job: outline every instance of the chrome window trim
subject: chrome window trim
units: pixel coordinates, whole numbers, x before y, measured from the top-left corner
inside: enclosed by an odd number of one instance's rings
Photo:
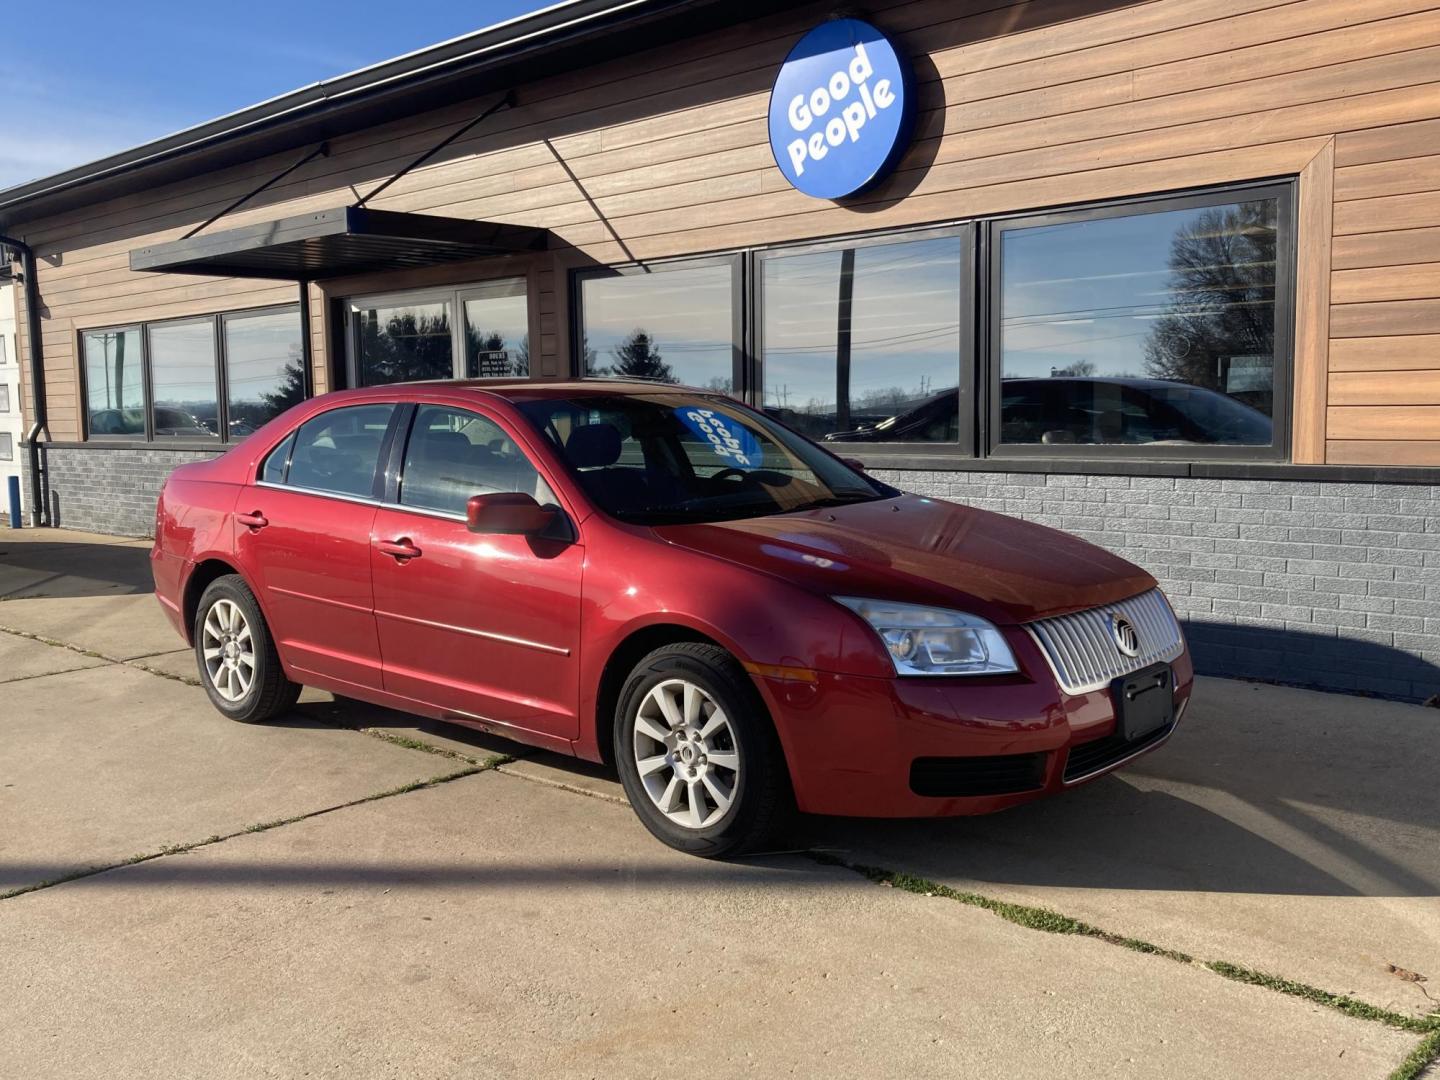
[[[253,486],[258,487],[303,494],[332,499],[362,505],[378,507],[386,505],[378,500],[309,488],[297,485],[287,484],[278,484],[261,480],[256,480]]]

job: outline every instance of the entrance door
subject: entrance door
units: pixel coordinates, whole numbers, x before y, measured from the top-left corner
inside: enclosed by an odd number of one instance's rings
[[[308,421],[267,459],[260,482],[243,490],[237,510],[252,523],[239,528],[236,551],[249,579],[259,588],[270,627],[285,660],[303,679],[308,673],[361,687],[380,688],[382,683],[371,579],[371,532],[377,509],[375,483],[381,448],[396,406],[387,403],[346,407],[325,412]]]
[[[523,378],[529,376],[529,314],[526,281],[523,277],[494,281],[460,292],[464,340],[465,378]]]
[[[348,374],[352,387],[449,378],[515,378],[528,376],[530,311],[526,277],[499,279],[475,285],[352,298],[348,301],[351,368]]]
[[[547,483],[506,431],[495,420],[455,406],[419,405],[404,454],[398,505],[382,506],[375,519],[372,559],[376,614],[387,690],[477,719],[491,720],[566,740],[578,736],[578,638],[583,550],[580,544],[519,536],[471,534],[465,523],[465,506],[471,495],[517,491],[534,495],[542,505],[556,501]]]

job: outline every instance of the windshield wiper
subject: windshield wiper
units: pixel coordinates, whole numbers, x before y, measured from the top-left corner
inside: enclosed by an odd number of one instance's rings
[[[836,507],[878,500],[881,496],[868,493],[863,494],[857,493],[850,495],[833,495],[810,501],[798,506],[790,508],[781,512],[798,512],[816,509]]]

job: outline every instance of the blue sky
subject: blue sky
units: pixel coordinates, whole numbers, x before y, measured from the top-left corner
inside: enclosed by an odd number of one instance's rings
[[[0,189],[81,164],[302,86],[548,6],[547,0],[406,0],[386,3],[249,0],[238,4],[167,0],[54,0],[9,6],[5,16],[4,109],[0,111]]]

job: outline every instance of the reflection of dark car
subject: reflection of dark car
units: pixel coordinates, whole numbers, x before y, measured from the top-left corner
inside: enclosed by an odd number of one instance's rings
[[[1056,377],[1004,380],[1001,393],[1000,440],[1010,444],[1199,444],[1268,445],[1272,440],[1272,420],[1256,408],[1213,390],[1180,382],[1133,378]],[[948,421],[957,411],[953,388],[935,396],[914,409],[864,428],[825,435],[826,441],[894,442],[933,439],[932,430]]]
[[[193,415],[176,408],[157,406],[154,411],[154,435],[170,437],[214,438],[216,434],[210,427]],[[113,409],[98,410],[90,415],[89,430],[91,435],[145,435],[145,419],[143,411],[137,408]]]
[[[154,431],[157,436],[211,438],[217,434],[203,421],[188,413],[176,408],[157,406],[154,410]]]
[[[829,441],[903,442],[922,441],[955,441],[958,415],[957,389],[953,387],[932,397],[910,410],[849,431],[825,433],[822,439]]]

